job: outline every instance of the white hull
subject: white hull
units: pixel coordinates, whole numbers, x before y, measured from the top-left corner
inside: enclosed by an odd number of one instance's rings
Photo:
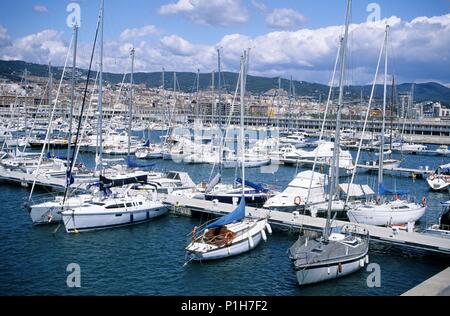
[[[267,220],[263,220],[257,222],[255,226],[247,233],[245,233],[230,245],[218,248],[202,243],[191,243],[187,248],[188,255],[191,260],[198,261],[216,260],[238,255],[249,251],[257,247],[263,238],[263,234],[265,234]]]
[[[366,259],[366,255],[361,257],[347,263],[342,263],[340,269],[338,264],[328,266],[324,266],[315,268],[313,267],[301,270],[296,272],[297,280],[300,285],[304,285],[327,281],[351,274],[357,271],[363,267]]]
[[[358,223],[372,225],[377,226],[400,225],[404,224],[413,223],[419,220],[424,214],[427,208],[419,206],[410,208],[405,210],[393,210],[389,208],[385,205],[381,205],[378,207],[366,207],[362,206],[356,210],[354,209],[348,210],[347,213],[349,220],[354,223]]]
[[[216,260],[241,254],[249,251],[257,247],[259,243],[260,243],[262,239],[261,232],[259,232],[252,236],[253,240],[253,247],[251,246],[248,238],[242,241],[225,248],[221,248],[217,250],[209,252],[202,254],[195,254],[191,253],[190,255],[191,259],[198,261]]]
[[[440,191],[444,190],[448,188],[450,189],[450,176],[447,176],[447,180],[445,177],[441,177],[437,176],[438,177],[433,178],[433,180],[427,179],[427,182],[430,188],[435,191]]]
[[[92,211],[87,212],[74,210],[63,211],[63,220],[67,233],[75,233],[85,231],[105,229],[141,223],[163,215],[168,212],[168,208],[162,204],[152,208],[144,207],[141,209],[126,210],[120,209],[113,211]]]
[[[70,198],[65,202],[65,206],[63,208],[62,200],[58,200],[32,205],[30,208],[30,214],[33,224],[36,225],[53,224],[62,221],[62,211],[77,207],[80,207],[83,203],[92,199],[92,196],[88,195],[82,195],[82,196]]]
[[[260,159],[262,160],[246,161],[244,163],[245,168],[252,168],[264,166],[270,164],[271,160],[269,159]],[[233,161],[223,161],[222,166],[224,167],[222,168],[229,169],[239,167],[241,166],[241,162],[239,161],[231,160]]]

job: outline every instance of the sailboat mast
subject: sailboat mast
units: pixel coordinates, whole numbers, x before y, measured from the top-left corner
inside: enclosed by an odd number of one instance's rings
[[[392,153],[393,134],[393,117],[395,105],[396,105],[395,100],[395,78],[393,75],[392,82],[391,100],[391,104],[390,113],[391,111],[390,120],[390,144],[389,149]],[[393,153],[389,154],[392,155],[392,154]]]
[[[101,16],[100,25],[101,29],[100,34],[100,51],[99,74],[99,82],[98,105],[98,109],[99,113],[98,120],[98,149],[99,153],[98,162],[99,174],[102,175],[103,173],[103,163],[102,159],[103,155],[103,113],[103,47],[104,19],[104,0],[101,0]]]
[[[71,148],[72,140],[72,136],[73,114],[74,108],[75,92],[75,88],[76,66],[77,50],[78,30],[78,26],[75,24],[73,29],[74,35],[73,59],[72,70],[72,76],[71,99],[69,123],[68,136],[68,141],[67,162],[67,166],[70,166]]]
[[[328,240],[329,230],[331,225],[330,221],[331,217],[331,213],[332,203],[334,196],[338,191],[339,181],[339,162],[340,140],[340,128],[341,110],[343,103],[344,85],[345,65],[345,61],[347,46],[347,41],[349,29],[351,4],[351,0],[347,1],[346,17],[344,37],[341,40],[341,47],[339,61],[340,66],[339,87],[339,96],[337,108],[336,128],[332,163],[330,164],[331,170],[331,182],[329,186],[329,196],[327,212],[327,218],[324,236],[325,240]]]
[[[220,49],[221,48],[217,49],[217,54],[218,60],[217,58],[218,64],[218,105],[219,109],[218,113],[219,127],[220,133],[222,133],[222,116],[221,95],[221,56]],[[221,176],[223,171],[222,169],[223,165],[222,166],[223,154],[223,145],[222,147],[223,142],[223,138],[220,139],[219,154],[219,172]]]
[[[132,127],[133,111],[133,107],[134,87],[133,89],[134,81],[134,66],[135,54],[135,50],[136,49],[132,48],[131,53],[131,65],[130,86],[130,90],[129,111],[128,132],[128,147],[127,152],[128,156],[128,160],[130,160],[131,150],[131,137]]]
[[[240,113],[240,146],[241,158],[242,180],[242,194],[245,199],[245,155],[244,132],[244,112],[245,106],[244,102],[245,92],[245,71],[246,51],[241,58],[241,80],[240,85],[241,83],[240,90],[241,90],[240,101],[241,108]]]
[[[388,60],[388,55],[387,44],[389,27],[387,24],[385,33],[384,50],[385,56],[384,79],[384,86],[383,101],[382,122],[381,137],[381,141],[379,155],[379,160],[378,183],[378,195],[380,195],[381,188],[383,181],[384,146],[385,138],[385,115],[386,111],[387,91],[387,82]]]
[[[340,65],[341,65],[339,83],[339,96],[337,112],[337,121],[335,138],[335,143],[334,152],[337,153],[336,158],[334,161],[336,166],[335,173],[335,181],[334,194],[338,193],[339,179],[339,170],[340,162],[339,164],[340,156],[340,132],[341,110],[343,105],[344,87],[344,81],[346,62],[346,58],[348,37],[350,20],[351,4],[351,0],[347,0],[347,13],[346,17],[345,30],[343,42],[343,48],[341,52]]]

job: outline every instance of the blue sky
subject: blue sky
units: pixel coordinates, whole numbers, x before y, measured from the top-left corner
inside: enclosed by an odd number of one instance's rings
[[[236,71],[237,61],[231,60],[238,55],[237,50],[246,48],[245,43],[251,43],[256,50],[265,49],[265,54],[261,53],[261,60],[255,60],[255,73],[266,75],[293,75],[298,79],[325,82],[329,76],[327,71],[334,59],[330,39],[323,39],[329,47],[323,48],[324,42],[310,43],[324,50],[319,58],[307,58],[301,42],[291,49],[298,51],[300,61],[279,49],[271,49],[270,41],[276,42],[274,32],[282,32],[285,39],[277,41],[281,47],[290,34],[301,37],[311,30],[319,37],[344,23],[345,1],[315,0],[154,0],[106,0],[105,29],[105,42],[109,42],[109,47],[117,52],[117,56],[110,56],[115,65],[110,65],[111,71],[120,71],[126,58],[126,49],[131,45],[140,46],[142,59],[138,66],[147,71],[157,70],[157,64],[167,63],[180,71],[186,71],[190,67],[202,67],[206,73],[213,67],[212,52],[217,45],[224,48],[224,67]],[[64,59],[63,49],[70,42],[71,31],[66,25],[66,5],[72,1],[60,0],[26,0],[14,1],[6,0],[0,2],[0,57],[4,59],[26,58],[42,63],[45,53],[57,63]],[[399,38],[405,39],[404,32],[415,33],[407,23],[419,17],[445,17],[433,23],[429,31],[432,38],[439,31],[445,44],[449,39],[447,18],[450,8],[450,0],[409,1],[405,0],[378,0],[381,10],[381,18],[397,17]],[[409,68],[414,60],[405,66],[404,80],[433,80],[450,84],[450,80],[441,69],[450,65],[446,51],[437,57],[433,51],[435,62],[431,67],[418,55],[418,68],[416,79]],[[82,23],[80,34],[81,45],[89,46],[93,36],[100,1],[90,0],[80,0]],[[368,4],[376,1],[354,0],[352,8],[352,23],[364,25],[369,14],[366,10]],[[368,59],[354,69],[356,75],[361,75],[363,82],[369,80]],[[427,45],[426,32],[419,39],[409,35],[408,44],[420,46]],[[372,50],[377,51],[380,44],[380,36],[366,39]],[[416,26],[422,29],[431,24],[426,21]],[[134,35],[124,36],[123,32],[128,29]],[[163,58],[172,55],[176,62]],[[436,73],[426,73],[425,69],[431,69]],[[38,47],[33,53],[29,47]],[[23,45],[27,45],[26,53],[23,52]],[[202,55],[199,50],[209,51]],[[148,31],[140,32],[146,26]],[[79,61],[83,66],[83,57]],[[236,47],[239,42],[243,47]]]

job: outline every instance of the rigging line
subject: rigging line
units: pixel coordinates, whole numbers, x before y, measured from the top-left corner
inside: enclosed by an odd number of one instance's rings
[[[351,185],[353,184],[357,169],[357,167],[360,156],[362,144],[367,126],[370,110],[374,97],[377,80],[382,57],[386,42],[384,41],[383,40],[383,44],[380,50],[380,52],[378,60],[372,88],[366,113],[365,121],[363,127],[362,136],[361,136],[357,154],[355,162],[355,166],[353,171],[350,183],[348,186],[346,194],[346,201],[344,205],[344,210],[347,205],[349,201],[349,193]]]
[[[65,74],[66,69],[74,38],[72,37],[69,47],[64,66],[61,76],[60,82],[55,101],[50,117],[49,125],[47,129],[46,136],[46,138],[43,145],[38,164],[38,167],[36,171],[36,175],[33,181],[33,183],[29,197],[29,201],[31,199],[36,183],[39,173],[47,143],[49,143],[50,139],[50,134],[52,123],[54,116],[59,97],[60,92],[61,90],[62,84]]]
[[[314,176],[315,169],[317,164],[318,156],[318,151],[317,149],[319,147],[324,135],[325,123],[326,125],[328,111],[331,101],[332,94],[334,87],[335,78],[337,71],[337,67],[339,62],[339,58],[340,52],[342,48],[341,42],[340,41],[338,48],[335,63],[333,72],[329,91],[325,110],[321,128],[321,131],[319,135],[318,147],[316,149],[312,170],[312,173],[309,186],[308,193],[305,203],[305,209],[309,201],[311,190],[311,188]]]
[[[36,123],[36,118],[35,118],[29,131],[27,134],[28,134],[25,139],[25,143],[23,148],[21,152],[24,153],[25,153],[26,147],[27,149],[29,139],[30,139]],[[49,86],[50,80],[48,80],[46,85],[43,91],[43,94],[38,107],[36,111],[36,117],[39,112],[43,103],[43,101],[47,93],[47,90]]]
[[[90,98],[90,101],[88,106],[88,110],[83,124],[83,128],[81,132],[81,138],[82,140],[85,135],[86,137],[86,126],[88,123],[89,118],[91,113],[93,100],[94,99],[94,95],[97,87],[99,73],[97,70],[96,75]],[[77,151],[75,156],[74,161],[77,161],[79,153],[81,146],[81,142],[77,147]],[[80,113],[80,118],[82,117],[82,113]]]
[[[95,51],[101,20],[103,17],[103,13],[100,13],[98,19],[97,26],[92,49],[89,67],[87,77],[83,98],[82,105],[80,113],[79,122],[77,127],[77,131],[75,141],[75,146],[79,145],[78,144],[82,122],[82,118],[85,106],[87,93],[91,74],[92,68],[93,59],[95,54]],[[75,162],[74,160],[76,151],[72,151],[72,158],[68,172],[68,177],[72,175],[73,167]],[[65,186],[64,196],[62,205],[64,206],[67,196],[68,191],[70,187],[70,177],[69,179]],[[103,136],[99,135],[101,137]]]

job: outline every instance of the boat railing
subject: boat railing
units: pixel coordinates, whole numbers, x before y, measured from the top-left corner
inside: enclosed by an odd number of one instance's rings
[[[342,232],[347,233],[360,235],[365,236],[369,236],[369,232],[366,228],[356,225],[347,224],[342,227]]]
[[[30,207],[33,205],[39,204],[52,201],[55,200],[55,199],[57,195],[53,193],[45,193],[41,194],[33,195],[33,197],[28,200],[27,199],[24,203],[24,205]]]

